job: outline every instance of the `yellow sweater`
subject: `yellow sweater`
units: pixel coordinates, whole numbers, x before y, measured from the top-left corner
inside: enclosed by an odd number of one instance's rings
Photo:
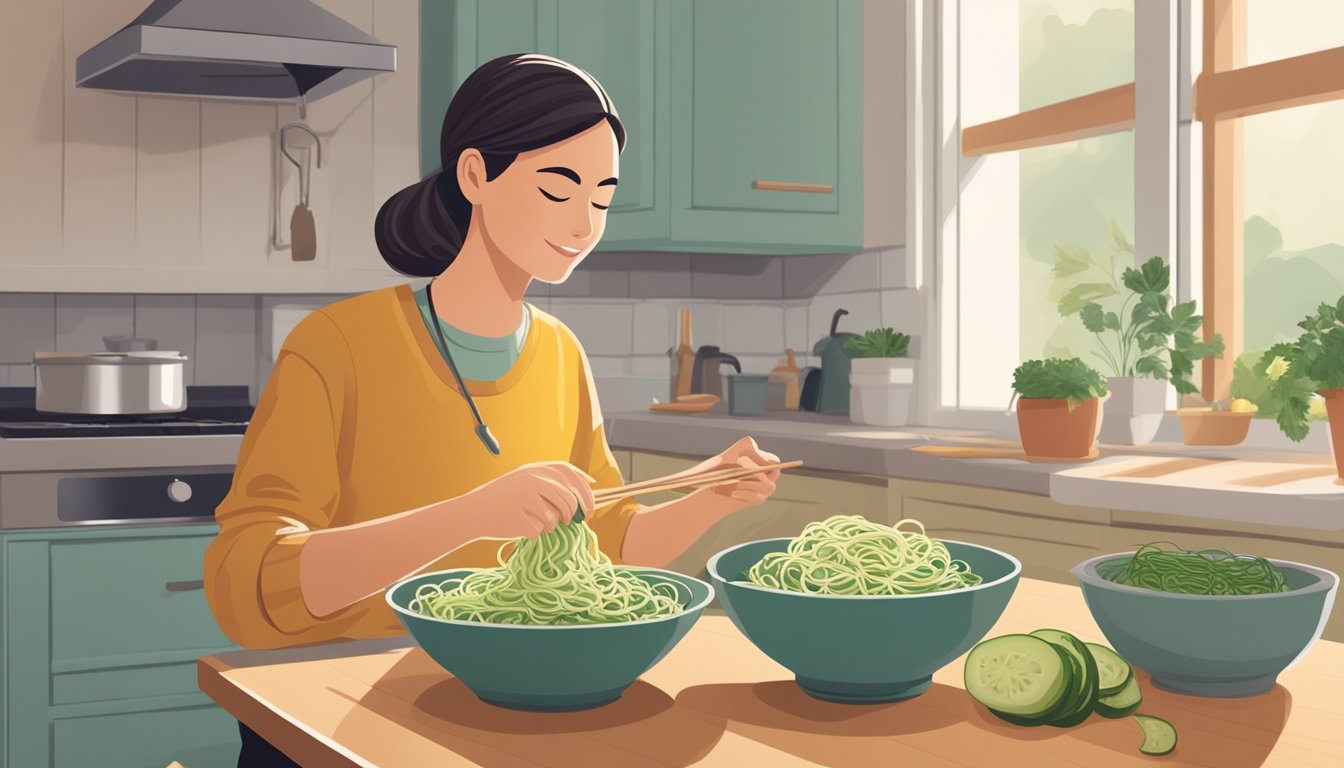
[[[471,413],[418,311],[409,286],[403,285],[342,300],[310,314],[288,335],[244,437],[231,489],[215,513],[221,531],[205,553],[204,575],[207,600],[224,633],[242,646],[263,648],[396,634],[405,631],[379,593],[321,620],[309,613],[301,597],[297,557],[310,531],[355,524],[457,496],[529,462],[564,460],[594,476],[597,488],[615,487],[623,482],[606,440],[590,370],[580,343],[559,320],[531,306],[531,325],[515,365],[498,381],[466,383],[503,452],[492,457],[475,436]],[[589,519],[604,552],[618,563],[628,521],[640,507],[630,498],[599,508]],[[478,540],[447,555],[428,569],[496,566],[500,540]]]

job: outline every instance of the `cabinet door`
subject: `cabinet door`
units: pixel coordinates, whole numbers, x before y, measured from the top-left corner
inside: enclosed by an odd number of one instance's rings
[[[623,242],[669,237],[668,127],[670,7],[665,0],[565,0],[559,8],[557,56],[592,74],[608,93],[616,108],[627,133],[627,142],[620,161],[619,182],[607,220],[607,229],[602,241],[604,249],[619,248]]]
[[[862,241],[861,119],[861,8],[859,0],[685,0],[673,9],[672,107],[673,111],[673,240],[746,245],[858,248]],[[795,191],[770,189],[771,184],[800,185]]]
[[[483,63],[502,55],[531,52],[555,55],[557,0],[421,0],[421,53],[420,122],[421,170],[426,174],[440,167],[439,142],[444,115],[453,95],[468,76]]]
[[[237,721],[225,711],[212,705],[194,708],[56,719],[52,726],[53,759],[51,764],[57,768],[102,768],[113,765],[128,768],[160,768],[176,761],[189,768],[232,768],[237,765],[240,742]]]

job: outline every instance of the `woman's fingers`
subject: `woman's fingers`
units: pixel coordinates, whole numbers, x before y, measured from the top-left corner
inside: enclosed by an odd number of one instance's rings
[[[561,522],[569,522],[574,515],[580,503],[571,488],[556,481],[545,477],[539,478],[542,485],[541,493],[544,499],[559,512]]]
[[[592,488],[592,484],[596,482],[591,476],[571,464],[558,462],[541,466],[539,475],[557,483],[571,492],[575,497],[577,506],[581,507],[586,514],[591,513],[595,505]]]

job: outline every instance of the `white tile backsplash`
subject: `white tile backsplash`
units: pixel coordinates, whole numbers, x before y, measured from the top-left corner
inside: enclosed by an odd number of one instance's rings
[[[784,308],[778,305],[752,304],[728,304],[723,307],[723,349],[731,354],[773,354],[782,355],[785,344],[784,319]]]
[[[550,313],[562,321],[576,335],[587,354],[591,356],[613,355],[628,356],[632,353],[632,338],[633,308],[629,302],[588,302],[552,297]]]
[[[6,369],[5,375],[7,380],[6,386],[19,387],[30,387],[35,386],[35,370],[30,362],[29,364],[11,364],[0,367]]]
[[[794,349],[796,355],[809,354],[815,340],[809,338],[808,317],[808,303],[799,303],[787,307],[784,313],[785,346]]]
[[[677,305],[667,302],[643,301],[633,305],[633,351],[634,355],[649,354],[662,354],[679,342],[676,338],[679,313]]]
[[[891,327],[896,331],[912,335],[918,334],[922,326],[923,310],[920,293],[912,289],[902,289],[900,290],[885,290],[880,293],[882,326]]]
[[[157,350],[171,350],[183,353],[187,358],[184,368],[184,382],[189,385],[195,385],[194,375],[196,363],[196,300],[194,295],[149,294],[136,296],[134,302],[134,324],[136,336],[157,339]]]
[[[31,363],[34,353],[38,351],[51,351],[55,349],[56,310],[54,294],[32,294],[6,293],[0,295],[0,365],[10,363]]]
[[[879,285],[879,270],[880,250],[872,250],[849,254],[806,255],[786,258],[784,262],[785,295],[789,297],[810,297],[828,294],[873,290]]]
[[[94,352],[105,351],[104,336],[134,335],[134,296],[130,294],[58,294],[55,299],[56,321],[55,350],[63,352]]]
[[[195,377],[197,385],[247,385],[252,388],[252,400],[256,401],[258,359],[261,355],[258,331],[259,302],[257,296],[222,294],[197,296],[196,328],[197,361]]]

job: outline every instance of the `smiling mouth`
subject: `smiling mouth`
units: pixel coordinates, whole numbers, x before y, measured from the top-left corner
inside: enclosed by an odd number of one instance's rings
[[[548,240],[544,241],[552,248],[559,253],[564,256],[572,258],[577,256],[582,253],[582,249],[574,248],[569,248],[552,243]]]

